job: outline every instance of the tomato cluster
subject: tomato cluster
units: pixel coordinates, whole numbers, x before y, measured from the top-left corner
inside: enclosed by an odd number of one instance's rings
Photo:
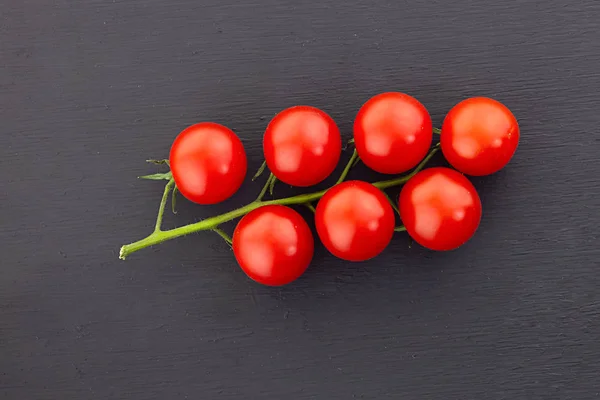
[[[478,193],[465,175],[480,176],[495,173],[506,165],[515,153],[519,139],[519,127],[516,119],[509,109],[499,102],[490,98],[477,97],[464,100],[453,107],[443,121],[440,136],[441,151],[451,167],[434,167],[412,174],[402,189],[398,201],[394,202],[376,185],[362,181],[340,181],[324,193],[313,210],[318,237],[327,249],[335,256],[348,261],[364,261],[377,256],[389,245],[395,231],[405,230],[417,243],[431,250],[444,251],[458,248],[473,236],[480,223],[482,208]],[[374,96],[361,107],[354,122],[354,141],[357,157],[369,168],[382,174],[399,174],[413,169],[425,158],[432,146],[434,131],[431,118],[426,108],[416,98],[403,93],[389,92]],[[252,279],[262,284],[276,286],[292,282],[306,270],[314,254],[314,238],[308,224],[296,211],[275,201],[265,202],[257,201],[257,206],[240,220],[235,230],[232,241],[234,255],[244,272]],[[269,123],[263,136],[263,148],[266,165],[274,178],[292,186],[307,187],[323,182],[335,169],[342,153],[342,141],[339,129],[333,119],[322,110],[307,106],[296,106],[281,111]],[[200,123],[187,128],[175,139],[170,152],[169,163],[176,186],[186,199],[201,204],[213,204],[227,199],[239,189],[247,174],[247,160],[243,145],[233,131],[217,123]],[[404,225],[396,227],[396,212]]]

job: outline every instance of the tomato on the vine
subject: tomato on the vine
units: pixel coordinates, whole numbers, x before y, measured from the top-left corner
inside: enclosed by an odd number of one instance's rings
[[[444,119],[440,141],[443,154],[449,163],[458,170],[468,175],[477,176],[489,175],[500,170],[510,161],[518,146],[520,131],[516,118],[506,106],[493,99],[482,97],[474,97],[462,101],[453,107]]]
[[[263,148],[266,162],[269,169],[279,180],[290,185],[304,187],[315,185],[327,178],[335,169],[341,154],[341,137],[339,129],[332,118],[326,113],[318,108],[307,106],[296,106],[284,110],[277,114],[270,122],[265,132],[263,140]]]
[[[267,205],[251,211],[240,220],[234,232],[233,239],[233,249],[235,257],[243,271],[253,280],[264,285],[279,286],[290,283],[302,275],[307,268],[312,259],[314,251],[314,241],[312,233],[306,221],[295,211],[288,207],[279,205]]]
[[[415,241],[423,246],[432,250],[442,251],[456,249],[470,239],[476,231],[479,225],[482,213],[481,201],[475,188],[469,180],[459,172],[449,168],[441,167],[427,169],[418,173],[407,182],[401,191],[399,202],[400,215],[408,233]]]
[[[361,181],[348,181],[339,184],[328,190],[318,203],[316,209],[315,218],[317,232],[324,246],[335,256],[349,261],[363,261],[375,257],[383,251],[391,240],[394,232],[395,222],[394,212],[385,194],[371,184]]]
[[[401,173],[413,168],[425,157],[431,145],[432,139],[432,123],[430,115],[422,103],[413,97],[403,93],[393,92],[386,92],[375,96],[368,100],[360,109],[354,123],[354,138],[357,152],[361,160],[370,168],[380,173],[391,174]]]
[[[219,124],[210,122],[203,122],[188,127],[179,134],[172,145],[169,158],[171,171],[176,185],[181,194],[192,202],[203,204],[214,204],[225,200],[234,194],[239,188],[243,182],[247,171],[247,157],[242,143],[232,130]]]

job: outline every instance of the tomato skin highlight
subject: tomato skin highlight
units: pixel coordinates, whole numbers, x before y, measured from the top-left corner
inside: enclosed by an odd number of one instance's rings
[[[191,126],[182,131],[176,138],[172,145],[169,158],[171,171],[178,189],[182,195],[192,202],[205,205],[218,203],[230,197],[239,189],[245,178],[247,171],[247,157],[242,143],[232,130],[222,125],[211,122],[203,122]]]
[[[373,258],[382,252],[390,242],[394,233],[395,221],[394,212],[386,196],[377,188],[369,183],[361,181],[346,181],[335,186],[326,192],[317,205],[315,216],[317,233],[325,247],[334,255],[339,258],[350,261],[363,261]]]
[[[436,167],[424,170],[418,173],[405,184],[401,191],[399,201],[399,208],[402,221],[408,233],[417,243],[431,250],[444,251],[456,249],[469,240],[475,233],[480,223],[482,212],[482,205],[478,194],[475,188],[467,178],[459,172],[449,168],[441,167]]]
[[[468,175],[475,176],[482,176],[492,174],[504,168],[512,158],[517,149],[520,136],[520,131],[518,123],[515,117],[507,107],[494,99],[483,97],[474,97],[462,101],[452,108],[445,118],[442,126],[441,143],[442,152],[449,163],[458,170]]]
[[[233,234],[233,249],[235,257],[243,271],[253,280],[259,283],[270,286],[281,286],[291,283],[303,274],[311,262],[314,252],[314,238],[308,225],[301,215],[289,207],[278,205],[267,205],[254,210],[243,217],[238,224]]]
[[[425,106],[412,96],[397,92],[385,92],[377,95],[368,100],[360,109],[354,123],[354,137],[356,149],[361,160],[370,168],[378,172],[386,174],[396,174],[408,171],[417,165],[426,155],[430,148],[432,141],[432,120]]]
[[[293,186],[306,187],[318,184],[327,178],[335,169],[340,158],[342,145],[340,131],[333,119],[326,112],[314,107],[301,105],[288,108],[280,112],[270,121],[263,138],[263,150],[268,168],[279,180]]]

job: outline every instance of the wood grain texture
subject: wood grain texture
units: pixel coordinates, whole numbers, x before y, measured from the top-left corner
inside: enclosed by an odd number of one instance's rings
[[[600,196],[599,134],[600,106],[600,3],[596,0],[469,0],[413,2],[402,1],[180,0],[6,0],[0,6],[0,201],[0,241],[4,257],[0,271],[0,394],[7,399],[407,399],[591,399],[600,397],[600,280],[598,235]],[[216,235],[199,234],[138,253],[125,262],[117,261],[118,246],[149,233],[161,191],[160,183],[136,181],[135,176],[156,171],[142,160],[166,155],[172,139],[185,126],[204,119],[230,125],[245,142],[252,170],[261,164],[261,135],[269,119],[282,108],[303,102],[327,110],[349,138],[355,112],[369,96],[388,89],[412,93],[427,106],[438,127],[451,105],[470,95],[492,96],[508,105],[520,120],[523,141],[508,169],[491,177],[474,179],[485,207],[478,235],[459,251],[441,254],[424,251],[400,234],[391,247],[373,262],[353,264],[336,260],[318,245],[312,268],[295,285],[276,290],[250,283]],[[166,222],[173,227],[243,204],[255,196],[259,186],[249,183],[227,203],[202,209],[180,201],[180,213]],[[359,177],[376,177],[363,169],[353,174]],[[290,190],[279,185],[278,195]]]

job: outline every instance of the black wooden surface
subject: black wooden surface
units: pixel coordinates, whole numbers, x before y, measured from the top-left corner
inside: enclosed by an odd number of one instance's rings
[[[0,6],[0,239],[3,257],[0,270],[0,394],[7,399],[453,399],[588,399],[600,397],[600,281],[598,233],[600,197],[599,133],[600,111],[600,2],[594,0],[333,1],[234,0],[4,0]],[[243,276],[229,250],[215,234],[201,233],[134,254],[125,262],[116,259],[119,246],[148,234],[152,226],[163,184],[135,180],[138,175],[159,170],[144,163],[145,158],[166,156],[173,137],[187,125],[206,119],[222,123],[237,131],[246,146],[252,171],[261,164],[261,133],[275,112],[297,103],[321,107],[334,117],[348,139],[356,110],[370,96],[391,89],[413,94],[427,106],[437,127],[451,106],[468,95],[492,96],[510,106],[522,128],[521,144],[509,168],[491,177],[474,179],[485,208],[477,236],[459,251],[437,254],[409,244],[400,234],[386,252],[371,262],[354,264],[336,260],[318,245],[312,268],[296,284],[280,289],[260,287]],[[225,204],[203,208],[180,201],[178,216],[168,216],[168,226],[179,225],[242,205],[255,197],[260,185],[247,181],[241,192]],[[377,176],[360,169],[353,175],[372,179]],[[293,192],[281,185],[276,188],[279,196]]]

